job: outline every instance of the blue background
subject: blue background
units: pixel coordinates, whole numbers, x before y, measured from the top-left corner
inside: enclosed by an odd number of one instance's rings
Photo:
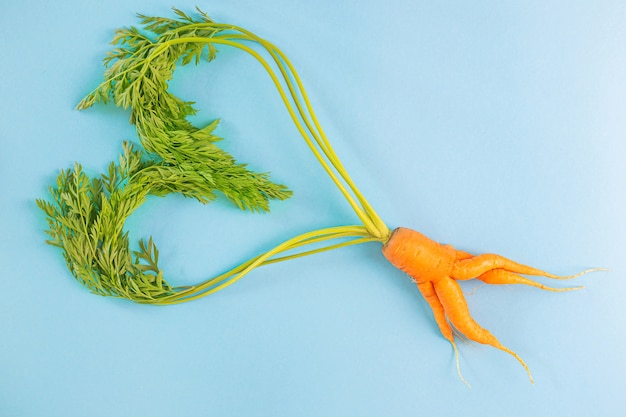
[[[537,382],[532,386],[520,365],[506,353],[478,344],[460,343],[461,370],[472,385],[470,390],[457,378],[451,346],[439,335],[427,307],[411,281],[384,261],[378,244],[364,245],[258,269],[237,284],[208,298],[174,307],[153,307],[94,296],[72,279],[58,250],[44,244],[45,218],[35,205],[61,170],[78,161],[91,173],[101,172],[120,152],[122,139],[137,139],[125,111],[102,105],[85,112],[74,111],[74,105],[102,79],[102,60],[115,27],[138,24],[135,13],[170,16],[171,1],[2,1],[0,20],[1,60],[0,73],[0,231],[0,416],[412,416],[621,416],[626,382],[625,186],[626,4],[622,1],[319,1],[313,2],[236,0],[198,4],[216,20],[241,25],[278,44],[297,66],[324,127],[351,175],[390,226],[408,226],[472,252],[495,252],[562,275],[598,265],[612,269],[576,280],[585,290],[556,294],[531,288],[464,285],[473,316],[528,362]],[[126,223],[133,241],[152,235],[161,251],[161,263],[173,283],[188,283],[203,280],[294,235],[318,227],[353,223],[357,220],[299,138],[267,76],[251,57],[224,47],[214,63],[178,70],[170,88],[181,97],[198,102],[198,125],[220,117],[223,146],[254,169],[268,171],[295,191],[293,199],[273,204],[271,215],[243,214],[223,200],[207,206],[175,196],[147,201]],[[196,3],[182,0],[176,6],[190,12]]]

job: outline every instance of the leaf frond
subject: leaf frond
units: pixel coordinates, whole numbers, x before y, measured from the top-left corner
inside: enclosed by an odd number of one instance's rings
[[[141,147],[124,141],[119,159],[109,164],[105,172],[95,177],[88,176],[79,164],[60,172],[55,186],[50,188],[51,201],[37,200],[37,204],[47,218],[49,243],[61,249],[69,269],[76,279],[95,294],[127,298],[141,302],[154,302],[174,295],[177,290],[166,281],[158,265],[159,252],[152,239],[140,241],[138,250],[131,250],[127,233],[124,229],[125,220],[151,195],[162,196],[174,192],[207,204],[222,194],[240,209],[256,212],[269,211],[271,200],[284,200],[292,195],[286,186],[273,182],[268,173],[256,173],[217,145],[221,138],[216,134],[219,118],[204,126],[195,126],[187,118],[197,112],[192,102],[183,100],[169,91],[169,82],[173,77],[177,65],[198,64],[205,57],[210,61],[216,57],[217,49],[208,40],[226,30],[225,26],[215,24],[205,12],[197,8],[193,15],[174,8],[174,18],[154,17],[139,14],[140,26],[123,27],[114,31],[111,48],[104,59],[104,81],[78,103],[77,109],[85,110],[97,104],[110,103],[130,111],[130,120],[136,127]]]

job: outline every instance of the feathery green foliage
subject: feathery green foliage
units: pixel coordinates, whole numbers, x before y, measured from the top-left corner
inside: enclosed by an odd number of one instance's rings
[[[71,169],[62,171],[57,180],[56,187],[50,187],[53,203],[37,199],[38,206],[46,213],[49,228],[47,232],[51,238],[48,243],[61,248],[69,269],[78,281],[97,294],[122,297],[139,301],[150,300],[171,294],[172,288],[164,279],[158,265],[158,251],[151,239],[146,243],[140,241],[140,250],[133,253],[129,250],[128,233],[123,230],[125,219],[145,201],[148,194],[155,190],[162,191],[168,179],[142,175],[160,167],[156,164],[142,160],[142,152],[134,149],[130,144],[124,143],[124,150],[118,164],[110,163],[107,174],[91,179],[78,163]]]
[[[205,48],[209,62],[216,57],[216,48],[210,43],[202,44],[185,39],[210,39],[224,29],[213,27],[211,19],[203,11],[196,20],[179,10],[174,9],[180,20],[141,16],[143,31],[134,27],[118,29],[111,44],[118,46],[104,60],[107,66],[104,82],[77,105],[78,109],[86,109],[99,102],[104,103],[111,101],[116,105],[131,110],[131,122],[135,124],[142,146],[152,157],[165,163],[158,173],[178,177],[196,191],[204,190],[205,194],[195,193],[194,197],[204,202],[214,198],[214,191],[219,190],[240,208],[255,211],[268,211],[270,199],[284,199],[292,195],[285,186],[276,184],[269,180],[268,174],[251,172],[242,164],[238,164],[233,157],[216,145],[220,138],[212,134],[218,122],[214,122],[203,128],[196,128],[186,118],[197,113],[191,102],[185,102],[168,91],[168,84],[178,63],[185,65],[191,62],[199,63]],[[191,172],[196,173],[190,177],[182,177]],[[179,189],[184,193],[187,187]]]
[[[143,28],[124,28],[116,30],[112,43],[116,47],[106,56],[104,81],[77,105],[81,111],[99,103],[112,103],[131,112],[130,120],[136,127],[142,148],[137,148],[125,141],[119,163],[111,163],[106,173],[91,179],[79,164],[59,174],[56,186],[50,188],[52,202],[36,200],[47,216],[49,243],[62,249],[68,267],[77,280],[96,294],[126,298],[142,303],[169,304],[192,300],[212,293],[232,284],[256,267],[350,245],[371,241],[384,241],[390,232],[353,184],[318,124],[298,75],[282,52],[272,44],[239,27],[215,23],[200,9],[194,18],[175,8],[176,19],[139,15]],[[202,59],[213,60],[217,52],[215,45],[235,47],[253,56],[267,70],[300,134],[365,225],[331,227],[301,234],[285,241],[274,248],[198,285],[187,287],[174,287],[165,280],[158,264],[158,251],[152,239],[139,242],[139,250],[131,251],[124,222],[150,195],[162,196],[175,192],[207,204],[221,193],[241,209],[252,211],[269,211],[269,200],[284,200],[292,194],[287,188],[270,180],[268,174],[252,172],[215,144],[221,139],[214,134],[218,121],[203,127],[195,126],[186,119],[197,112],[192,103],[184,101],[167,90],[177,65],[198,64]],[[280,77],[258,53],[247,45],[255,44],[269,54],[279,71]],[[341,242],[305,251],[296,252],[302,247],[337,239]]]

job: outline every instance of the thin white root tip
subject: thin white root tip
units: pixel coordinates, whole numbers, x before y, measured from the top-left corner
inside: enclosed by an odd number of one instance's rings
[[[458,375],[462,382],[469,388],[471,388],[471,386],[464,378],[461,372],[460,368],[459,355],[458,350],[455,343],[451,342],[455,355],[456,366]]]
[[[551,274],[547,276],[548,278],[560,280],[566,280],[573,279],[592,272],[609,271],[609,269],[607,268],[591,268],[589,269],[588,269],[573,275],[563,276],[551,275]]]
[[[541,289],[556,292],[565,292],[570,291],[579,290],[584,288],[584,286],[579,286],[560,288],[556,288],[544,286],[540,286]]]
[[[531,383],[534,384],[535,382],[530,370],[528,366],[525,362],[518,354],[507,348],[501,345],[499,346],[494,346],[508,353],[517,359],[519,363],[523,366],[527,373]]]
[[[468,296],[472,296],[481,288],[487,284],[485,283],[484,282],[472,289],[473,290],[469,292]]]

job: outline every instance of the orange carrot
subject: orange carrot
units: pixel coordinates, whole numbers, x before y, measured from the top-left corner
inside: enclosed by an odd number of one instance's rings
[[[389,262],[412,277],[418,288],[433,311],[435,320],[443,336],[452,344],[458,359],[452,326],[459,332],[470,340],[495,347],[512,355],[521,363],[532,382],[532,376],[526,363],[514,352],[501,344],[494,335],[474,321],[470,314],[465,298],[457,280],[467,280],[476,278],[488,284],[525,284],[552,291],[562,291],[576,288],[557,289],[548,287],[517,274],[535,275],[558,279],[569,279],[591,271],[587,270],[575,275],[564,277],[557,276],[513,261],[495,254],[473,255],[456,249],[450,245],[441,244],[416,231],[405,228],[396,228],[382,248],[382,252]]]

